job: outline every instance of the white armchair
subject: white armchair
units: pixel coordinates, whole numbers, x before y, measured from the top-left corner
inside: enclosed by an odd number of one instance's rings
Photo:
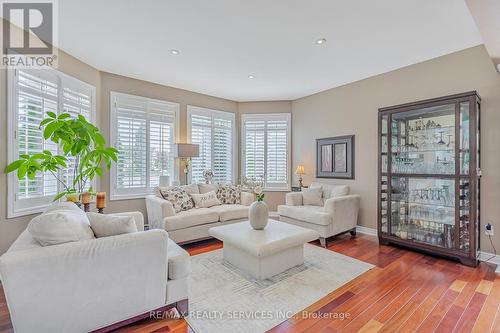
[[[13,327],[16,332],[87,332],[117,323],[172,303],[187,307],[187,275],[189,275],[189,254],[168,239],[168,233],[163,230],[154,230],[66,243],[43,247],[34,240],[26,229],[5,254],[0,257],[0,273]],[[119,215],[130,215],[134,217],[138,230],[142,231],[144,226],[142,213],[134,212]]]
[[[320,242],[323,247],[326,247],[326,238],[349,231],[352,235],[356,235],[356,228],[358,215],[360,204],[360,195],[349,195],[349,186],[339,185],[332,185],[317,183],[313,183],[310,188],[321,188],[322,196],[321,205],[303,205],[303,197],[301,192],[286,193],[286,204],[278,206],[278,213],[281,221],[312,229],[320,233]]]

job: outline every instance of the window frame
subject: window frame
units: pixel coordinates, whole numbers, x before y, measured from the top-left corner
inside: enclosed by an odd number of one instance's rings
[[[17,142],[18,116],[18,88],[17,84],[18,80],[18,69],[7,69],[7,163],[9,164],[19,158],[19,154]],[[53,201],[53,195],[36,197],[21,200],[25,203],[20,203],[21,199],[17,199],[18,191],[18,180],[16,174],[13,172],[7,175],[7,218],[11,218],[29,215],[43,212],[46,207]],[[83,87],[90,90],[91,95],[90,118],[87,120],[96,125],[96,87],[72,76],[51,68],[30,69],[29,71],[40,71],[45,74],[38,74],[41,76],[54,76],[58,84],[58,92],[57,107],[58,115],[63,109],[63,96],[62,92],[65,87]],[[99,183],[94,180],[94,186]],[[59,192],[61,184],[58,183]]]
[[[113,91],[110,91],[110,143],[115,147],[117,147],[117,106],[114,101],[116,97],[121,97],[132,99],[137,99],[144,102],[148,102],[165,104],[173,108],[174,122],[174,144],[179,141],[180,133],[180,104],[175,102],[150,98],[148,97]],[[110,170],[110,201],[145,198],[146,196],[154,193],[154,187],[146,186],[145,191],[141,191],[135,188],[131,189],[118,191],[116,186],[117,182],[117,163],[114,162]],[[147,130],[146,139],[147,172],[146,181],[149,186],[150,150],[150,145],[149,134]],[[174,158],[174,173],[172,181],[178,181],[179,178],[178,165],[175,161],[175,156]],[[148,109],[146,114],[149,114]]]
[[[231,160],[231,181],[233,184],[237,182],[238,158],[237,160],[238,153],[237,132],[236,113],[228,111],[217,110],[208,108],[191,105],[187,105],[187,142],[192,144],[192,115],[197,114],[202,116],[211,117],[212,135],[212,143],[211,147],[212,155],[213,157],[214,145],[213,147],[214,121],[214,116],[218,116],[229,120],[232,122],[232,149],[231,149],[233,158]],[[192,184],[192,168],[190,168],[188,176],[188,182]]]
[[[264,191],[271,192],[289,192],[291,189],[292,180],[291,173],[291,125],[291,113],[243,113],[241,116],[241,157],[240,155],[241,163],[241,167],[240,172],[242,177],[246,177],[246,131],[245,120],[256,120],[265,122],[264,139],[264,168],[265,172],[264,177]],[[268,137],[267,122],[274,120],[286,120],[287,124],[287,149],[286,147],[287,155],[287,182],[285,186],[268,186],[267,181],[267,148],[268,144],[267,139]]]

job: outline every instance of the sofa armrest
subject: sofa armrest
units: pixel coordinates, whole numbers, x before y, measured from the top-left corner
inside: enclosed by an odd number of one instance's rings
[[[301,206],[303,205],[303,201],[302,194],[299,192],[291,192],[286,194],[285,201],[286,205],[291,206]]]
[[[120,321],[165,305],[166,299],[167,271],[167,250],[168,234],[163,229],[133,233],[11,252],[6,253],[0,257],[0,274],[15,332],[86,332]]]
[[[255,196],[253,193],[247,192],[242,191],[241,194],[241,204],[246,206],[250,206],[255,200]]]
[[[150,195],[145,198],[148,218],[148,222],[150,229],[164,229],[164,217],[174,216],[176,214],[172,204],[168,201],[157,197],[152,195]]]
[[[345,230],[356,227],[360,204],[360,195],[346,195],[332,198],[325,200],[324,208],[327,213],[332,216],[333,223],[343,230]]]
[[[132,211],[134,212],[128,212],[114,213],[108,214],[106,215],[121,216],[126,216],[133,217],[138,231],[144,231],[144,218],[142,213],[137,211]]]

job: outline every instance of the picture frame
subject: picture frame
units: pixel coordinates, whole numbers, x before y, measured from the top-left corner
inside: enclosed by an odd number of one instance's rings
[[[354,142],[355,135],[348,135],[346,136],[341,136],[317,139],[316,144],[317,161],[316,164],[316,178],[354,179]]]

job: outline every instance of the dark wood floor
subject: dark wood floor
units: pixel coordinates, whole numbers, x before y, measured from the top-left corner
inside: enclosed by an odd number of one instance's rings
[[[476,332],[480,333],[493,332],[500,332],[500,277],[494,273],[495,265],[482,263],[476,268],[467,267],[455,262],[436,258],[390,246],[379,246],[375,237],[358,234],[356,238],[346,235],[330,240],[328,249],[371,263],[376,267],[336,290],[306,309],[310,313],[320,314],[333,313],[348,313],[349,317],[344,320],[314,316],[303,317],[299,315],[284,322],[269,331],[269,333],[297,332],[323,332],[327,333],[342,332]],[[121,333],[172,332],[178,333],[193,332],[184,320],[151,320],[142,321],[116,331]],[[3,292],[0,292],[0,333],[11,332],[10,322]],[[193,255],[221,248],[222,243],[212,240],[189,246],[187,250]]]

